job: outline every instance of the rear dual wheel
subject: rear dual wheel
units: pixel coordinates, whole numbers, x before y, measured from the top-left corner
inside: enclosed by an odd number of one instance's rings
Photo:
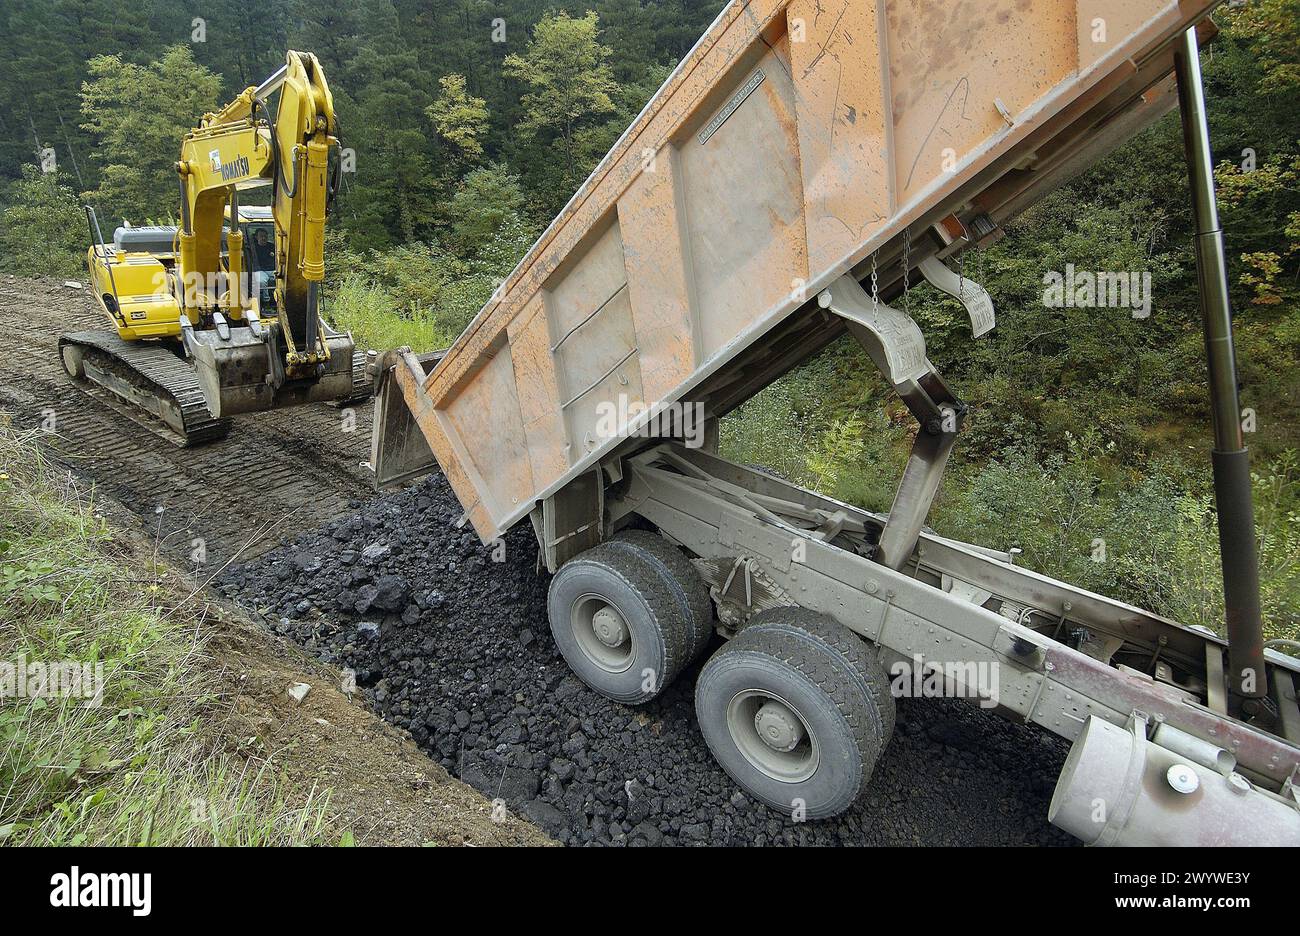
[[[833,619],[795,606],[765,610],[710,658],[701,671],[695,690],[696,711],[702,733],[717,762],[746,792],[775,809],[800,818],[819,819],[836,815],[852,805],[867,785],[881,751],[892,735],[896,711],[886,675],[866,642]],[[614,701],[638,705],[656,697],[702,650],[712,635],[712,608],[707,589],[684,554],[655,534],[638,532],[608,541],[567,562],[552,580],[547,604],[552,633],[570,668],[589,686]]]
[[[571,669],[589,686],[614,701],[640,705],[661,693],[704,648],[712,634],[712,607],[707,588],[683,553],[656,534],[639,531],[612,539],[566,562],[552,580],[548,596],[548,614],[554,640]]]
[[[744,790],[773,808],[802,818],[817,819],[836,815],[852,805],[867,785],[880,753],[892,734],[895,711],[884,672],[861,639],[833,620],[802,608],[776,608],[762,613],[705,664],[696,685],[696,709],[701,730],[716,760]]]

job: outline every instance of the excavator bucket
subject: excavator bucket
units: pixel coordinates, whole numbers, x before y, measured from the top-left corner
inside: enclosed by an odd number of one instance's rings
[[[199,382],[213,417],[219,418],[316,402],[342,401],[358,396],[354,387],[353,342],[350,335],[326,332],[326,341],[331,354],[316,379],[276,381],[270,378],[277,373],[278,357],[270,343],[254,336],[248,328],[228,328],[226,338],[216,329],[189,331],[184,342],[195,363]]]

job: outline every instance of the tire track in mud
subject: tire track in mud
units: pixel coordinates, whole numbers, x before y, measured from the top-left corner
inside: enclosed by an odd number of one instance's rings
[[[9,412],[16,429],[43,432],[44,448],[53,458],[138,515],[166,553],[192,565],[197,554],[213,572],[237,555],[244,562],[305,531],[311,530],[351,510],[374,494],[372,475],[364,465],[370,454],[371,404],[353,406],[351,414],[323,403],[237,418],[227,438],[187,450],[154,435],[99,398],[83,391],[66,376],[58,357],[58,337],[67,331],[107,326],[88,291],[67,287],[55,281],[0,275],[0,411]]]

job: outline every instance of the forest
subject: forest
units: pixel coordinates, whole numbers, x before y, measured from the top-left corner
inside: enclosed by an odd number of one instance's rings
[[[173,166],[181,137],[203,114],[273,72],[289,47],[317,54],[331,86],[349,162],[329,235],[327,314],[367,346],[433,348],[453,340],[722,8],[721,0],[424,0],[139,0],[7,0],[0,8],[0,273],[67,278],[83,275],[87,235],[80,205],[95,205],[105,225],[172,221],[177,210]],[[1217,537],[1209,475],[1210,426],[1185,166],[1177,114],[1172,114],[1021,216],[1000,242],[964,257],[964,273],[988,288],[999,311],[996,331],[972,343],[959,306],[924,285],[911,291],[910,310],[926,335],[930,356],[972,409],[930,524],[943,534],[1023,552],[1021,562],[1195,625],[1222,626]],[[1245,429],[1253,454],[1267,632],[1273,636],[1300,634],[1300,0],[1254,0],[1215,14],[1221,32],[1203,56],[1221,210],[1228,248]],[[844,341],[763,391],[723,422],[724,455],[768,468],[847,502],[886,511],[909,446],[910,421],[856,346]],[[1051,272],[1069,269],[1138,272],[1151,282],[1149,314],[1053,305],[1044,299]]]

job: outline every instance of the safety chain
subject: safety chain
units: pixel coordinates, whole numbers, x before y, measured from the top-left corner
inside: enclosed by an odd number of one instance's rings
[[[873,313],[878,313],[879,300],[878,299],[879,290],[878,283],[878,272],[877,268],[878,250],[872,254],[871,281],[871,288],[873,307]]]

